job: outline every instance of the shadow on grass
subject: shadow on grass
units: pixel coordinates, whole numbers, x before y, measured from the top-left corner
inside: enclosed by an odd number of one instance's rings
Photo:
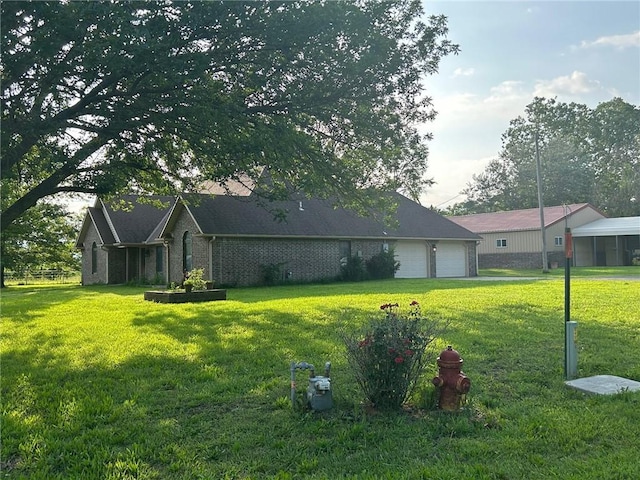
[[[283,285],[267,287],[252,287],[228,289],[228,299],[246,303],[260,302],[269,299],[308,298],[334,296],[364,295],[371,294],[392,296],[397,295],[421,295],[431,291],[446,290],[472,289],[481,286],[502,285],[506,282],[499,280],[484,280],[480,286],[478,281],[455,279],[391,279],[391,280],[325,284],[295,285]],[[540,280],[510,280],[509,283],[517,283],[523,285],[536,283]]]
[[[346,365],[339,329],[356,328],[367,316],[380,314],[375,304],[370,310],[348,305],[340,309],[320,303],[308,307],[311,316],[269,306],[269,299],[290,298],[290,287],[273,288],[260,298],[250,290],[236,289],[233,293],[250,299],[178,307],[133,302],[130,323],[142,343],[151,340],[145,353],[132,355],[114,364],[91,362],[92,349],[118,346],[119,332],[114,329],[110,345],[78,345],[78,353],[59,348],[64,340],[56,331],[37,333],[30,345],[5,342],[2,355],[3,471],[17,478],[259,478],[316,475],[321,478],[356,475],[376,464],[380,474],[403,471],[413,478],[430,477],[424,472],[451,469],[472,478],[477,464],[503,478],[525,478],[542,463],[560,476],[571,473],[565,462],[577,449],[596,458],[581,471],[594,472],[612,450],[626,453],[620,428],[629,427],[612,409],[626,402],[637,412],[637,398],[586,400],[562,387],[564,325],[560,308],[516,298],[517,284],[500,304],[472,305],[477,292],[492,297],[492,290],[471,282],[398,282],[352,285],[344,295],[418,296],[426,302],[436,296],[440,312],[452,323],[438,346],[454,345],[465,361],[463,368],[472,380],[469,410],[459,417],[424,411],[420,416],[395,415],[366,417],[359,407],[359,396]],[[584,319],[579,335],[585,360],[578,365],[588,372],[605,366],[639,365],[637,324],[630,322],[611,327]],[[317,365],[332,360],[336,409],[321,415],[291,411],[289,400],[289,361],[306,360]],[[56,304],[85,293],[73,290],[48,298]],[[23,311],[32,316],[31,309],[46,312],[47,302],[42,297]],[[20,326],[21,311],[18,299],[14,299],[11,321]],[[592,443],[604,442],[604,458],[598,458]],[[171,338],[172,350],[163,350],[163,337]],[[142,295],[138,288],[115,296]],[[456,288],[466,292],[462,299],[455,299]],[[324,295],[341,295],[340,290],[328,289]],[[306,298],[320,295],[314,291],[305,293]],[[100,287],[89,294],[104,292]]]

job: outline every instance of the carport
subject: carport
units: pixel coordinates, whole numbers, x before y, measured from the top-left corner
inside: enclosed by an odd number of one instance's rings
[[[640,263],[640,217],[622,217],[620,218],[607,218],[598,220],[573,229],[573,238],[574,266],[626,266]]]

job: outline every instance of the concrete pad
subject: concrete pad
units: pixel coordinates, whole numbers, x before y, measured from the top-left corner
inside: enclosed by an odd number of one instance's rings
[[[586,393],[606,395],[621,393],[628,391],[640,391],[640,382],[616,376],[608,375],[599,375],[595,376],[567,381],[564,383],[570,387]]]

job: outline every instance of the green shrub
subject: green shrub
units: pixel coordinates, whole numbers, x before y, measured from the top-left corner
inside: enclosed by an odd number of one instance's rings
[[[284,263],[272,263],[270,264],[260,265],[262,281],[263,285],[276,285],[283,282],[283,269]]]
[[[381,279],[394,278],[396,271],[400,268],[400,263],[396,261],[393,248],[387,251],[383,251],[373,256],[368,260],[366,262],[366,268],[369,278],[374,279]]]
[[[347,263],[341,266],[340,280],[345,281],[361,281],[367,279],[367,273],[365,268],[365,264],[361,256],[351,256],[347,258]]]
[[[398,304],[385,304],[380,307],[384,314],[383,318],[374,318],[365,326],[364,331],[353,336],[343,335],[349,363],[366,400],[377,409],[382,410],[398,409],[407,401],[414,389],[428,362],[426,353],[427,348],[446,327],[441,321],[423,317],[418,302],[414,301],[410,305],[409,311],[405,314],[399,310]]]
[[[185,280],[184,279],[183,285],[192,285],[194,290],[204,290],[206,287],[206,282],[203,277],[204,273],[204,268],[195,268],[188,273]]]

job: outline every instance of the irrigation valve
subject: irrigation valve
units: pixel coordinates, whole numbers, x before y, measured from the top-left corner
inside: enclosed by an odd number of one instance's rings
[[[332,392],[331,388],[330,371],[331,363],[326,361],[325,366],[324,376],[316,376],[314,366],[306,362],[291,362],[291,397],[292,405],[295,409],[296,401],[296,370],[310,370],[310,374],[306,394],[306,401],[310,408],[317,411],[327,410],[333,407]]]
[[[452,346],[448,346],[446,350],[442,351],[437,360],[439,368],[439,375],[433,378],[432,382],[439,390],[439,400],[438,404],[440,409],[450,411],[455,411],[460,408],[464,395],[469,392],[471,383],[469,378],[461,371],[463,361],[458,352],[452,349]]]

